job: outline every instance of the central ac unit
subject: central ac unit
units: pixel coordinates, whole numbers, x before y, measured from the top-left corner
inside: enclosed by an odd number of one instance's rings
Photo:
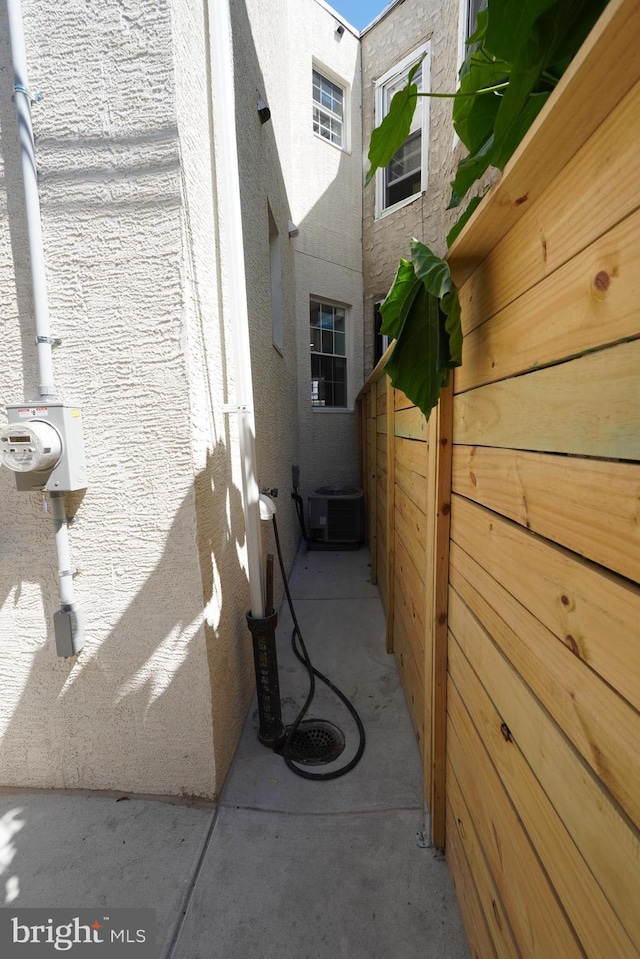
[[[364,506],[363,491],[354,487],[322,486],[308,496],[309,506],[310,526],[312,541],[337,548],[357,548],[364,539]]]

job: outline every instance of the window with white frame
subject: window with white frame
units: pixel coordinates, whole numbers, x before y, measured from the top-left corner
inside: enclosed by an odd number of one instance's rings
[[[345,90],[314,68],[312,72],[313,118],[313,129],[316,134],[339,147],[345,147],[344,127],[345,113]]]
[[[347,408],[347,307],[314,300],[310,300],[311,395],[311,401],[313,407]]]
[[[410,202],[426,190],[427,181],[428,131],[428,99],[419,97],[417,103],[408,137],[392,159],[388,166],[376,173],[376,208],[378,216],[387,211]],[[424,57],[413,78],[419,93],[430,92],[430,47],[426,43],[377,81],[376,88],[376,125],[380,124],[388,112],[394,95],[406,86],[409,72]]]
[[[458,42],[458,57],[457,72],[459,72],[461,66],[467,54],[468,50],[466,43],[469,37],[473,35],[477,28],[477,18],[480,11],[486,9],[488,0],[460,0]]]

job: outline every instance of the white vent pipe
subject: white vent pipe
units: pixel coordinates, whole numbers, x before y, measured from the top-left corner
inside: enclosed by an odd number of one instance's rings
[[[232,314],[231,324],[234,344],[236,407],[242,472],[242,496],[246,533],[251,613],[254,618],[264,618],[263,566],[258,484],[256,476],[255,427],[248,314],[237,150],[231,22],[228,0],[208,0],[211,36],[211,65],[214,90],[214,131],[220,174],[218,198],[220,219],[224,227],[227,244],[227,264],[229,272],[228,300]]]

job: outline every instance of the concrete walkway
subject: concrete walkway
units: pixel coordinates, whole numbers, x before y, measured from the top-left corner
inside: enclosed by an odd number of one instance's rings
[[[352,772],[337,780],[315,783],[294,776],[281,758],[257,742],[257,711],[251,710],[221,800],[215,810],[146,800],[35,793],[0,795],[0,887],[5,903],[23,906],[154,906],[158,917],[158,957],[172,959],[469,959],[448,867],[415,842],[421,823],[421,772],[418,752],[394,662],[384,649],[384,619],[376,588],[371,585],[368,552],[319,553],[303,551],[299,555],[290,581],[298,617],[314,665],[340,687],[357,707],[366,728],[367,744],[363,759]],[[283,607],[278,628],[280,682],[285,722],[291,722],[307,694],[307,677],[290,650],[291,617]],[[343,730],[347,744],[335,766],[345,764],[358,746],[355,726],[347,711],[322,684],[308,716],[330,720]],[[307,767],[322,772],[332,766]]]

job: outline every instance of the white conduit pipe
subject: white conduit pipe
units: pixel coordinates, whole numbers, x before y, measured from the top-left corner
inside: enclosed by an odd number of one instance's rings
[[[40,382],[39,395],[42,400],[55,398],[51,342],[45,268],[34,139],[31,116],[31,95],[29,91],[22,13],[20,0],[7,0],[9,34],[14,78],[15,104],[23,179],[30,265],[32,282],[33,300]]]
[[[50,331],[45,265],[34,140],[31,116],[31,95],[29,91],[21,0],[7,0],[9,34],[14,81],[14,95],[23,179],[25,206],[39,373],[39,397],[45,401],[56,398],[53,373],[52,342]],[[61,609],[66,613],[75,608],[72,572],[64,495],[55,493],[50,495],[56,547]],[[82,646],[79,632],[74,638],[76,652]]]
[[[242,496],[246,535],[251,613],[254,618],[264,618],[263,567],[258,484],[256,477],[255,431],[248,314],[236,135],[231,23],[228,0],[209,0],[209,15],[211,27],[211,63],[214,92],[214,127],[219,166],[221,188],[218,193],[219,212],[227,242],[227,262],[229,273],[229,303],[232,314],[232,326],[234,346],[236,402],[240,452],[242,468]]]

